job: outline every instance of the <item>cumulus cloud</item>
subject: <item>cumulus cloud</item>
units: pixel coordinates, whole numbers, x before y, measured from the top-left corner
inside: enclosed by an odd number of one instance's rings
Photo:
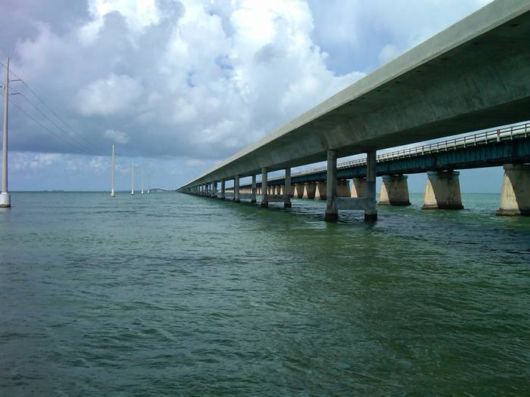
[[[59,8],[61,2],[52,0],[44,7],[34,0],[27,3],[0,4],[7,30],[15,33],[0,36],[0,53],[12,53],[13,67],[67,123],[46,120],[20,96],[13,97],[13,102],[40,121],[36,124],[13,107],[11,120],[17,130],[10,141],[12,149],[39,152],[84,153],[103,155],[109,152],[109,141],[122,145],[120,155],[151,157],[179,158],[185,161],[200,160],[205,167],[231,154],[320,102],[406,49],[486,3],[488,0],[406,0],[362,2],[358,0],[344,1],[290,0],[87,0],[86,7]],[[48,130],[53,130],[59,137],[47,138]]]
[[[116,130],[111,129],[107,129],[104,134],[105,137],[110,140],[116,143],[121,144],[127,144],[129,141],[129,136],[124,132]]]
[[[106,116],[122,113],[131,110],[132,106],[141,95],[142,91],[141,85],[136,81],[130,77],[125,75],[116,75],[112,73],[106,78],[91,82],[88,86],[81,88],[76,97],[76,109],[84,116],[95,116],[93,115]]]
[[[57,162],[60,158],[60,154],[46,153],[17,152],[16,152],[10,157],[14,157],[11,160],[14,166],[14,170],[19,170],[38,169],[48,167],[52,165]]]
[[[113,140],[117,143],[129,143],[126,152],[132,155],[222,158],[264,135],[272,129],[294,117],[365,74],[355,71],[339,74],[325,66],[326,53],[310,38],[315,25],[309,4],[301,0],[259,2],[244,0],[230,2],[189,0],[158,2],[151,0],[124,1],[90,0],[87,15],[81,24],[59,35],[48,25],[41,23],[37,33],[20,39],[15,49],[14,68],[42,91],[52,95],[54,104],[78,123],[79,129],[86,138],[97,142],[99,137]],[[104,146],[96,144],[85,150],[100,153]],[[127,137],[107,131],[121,131],[127,128]],[[39,78],[54,75],[53,81]]]

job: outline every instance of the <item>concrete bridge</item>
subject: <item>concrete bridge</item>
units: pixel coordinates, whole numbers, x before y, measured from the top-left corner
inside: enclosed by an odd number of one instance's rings
[[[259,142],[241,151],[178,190],[182,192],[217,196],[217,184],[221,184],[220,197],[224,197],[226,180],[234,179],[234,200],[240,200],[240,177],[252,177],[251,200],[255,202],[258,189],[256,174],[261,173],[261,206],[267,206],[275,189],[272,199],[277,200],[283,183],[283,196],[290,196],[293,181],[296,195],[300,196],[300,178],[313,178],[306,183],[315,183],[315,195],[326,199],[326,220],[336,220],[340,209],[364,209],[365,220],[377,219],[375,181],[378,174],[383,176],[383,185],[389,204],[408,203],[403,193],[405,173],[430,171],[426,197],[429,189],[432,200],[425,202],[425,208],[462,208],[453,197],[460,196],[455,169],[505,164],[505,181],[502,195],[500,214],[528,214],[530,210],[529,175],[526,135],[522,140],[507,141],[505,129],[498,135],[499,142],[489,142],[492,134],[485,136],[486,144],[482,146],[470,141],[455,141],[453,150],[449,150],[450,141],[445,141],[446,148],[429,149],[430,153],[403,153],[403,158],[376,156],[376,150],[482,129],[530,120],[530,5],[530,0],[497,0],[423,43],[268,135]],[[291,167],[327,160],[326,169],[307,175],[291,175]],[[365,162],[337,168],[337,157],[366,153]],[[353,178],[356,195],[346,197],[340,181],[346,176]],[[268,181],[268,172],[284,169],[286,174],[282,180]],[[306,196],[312,196],[312,187],[307,187]]]

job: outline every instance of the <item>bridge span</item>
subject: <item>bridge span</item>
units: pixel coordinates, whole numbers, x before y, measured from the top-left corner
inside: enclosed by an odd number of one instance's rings
[[[511,177],[524,177],[526,167],[521,164],[530,163],[530,123],[524,123],[414,147],[384,153],[377,156],[376,175],[382,177],[382,185],[378,204],[398,205],[410,205],[406,174],[422,173],[427,172],[429,176],[424,197],[424,208],[455,209],[463,208],[461,199],[458,174],[455,170],[499,166],[506,166]],[[268,179],[268,190],[269,200],[282,201],[289,207],[291,197],[320,200],[326,200],[326,166],[292,173],[290,186],[285,186],[285,178],[281,176]],[[337,163],[337,198],[362,197],[366,189],[366,158]],[[240,198],[254,199],[252,184],[240,184]],[[255,193],[262,195],[262,184],[257,181]],[[522,189],[525,185],[519,181],[515,186]],[[501,208],[500,213],[508,214],[507,208]],[[228,189],[228,194],[233,196],[233,189]],[[507,165],[511,161],[519,166]],[[502,190],[509,189],[507,184]],[[526,207],[521,209],[525,212]]]
[[[377,174],[384,175],[382,184],[390,197],[393,186],[401,186],[404,173],[432,171],[429,175],[432,203],[425,203],[425,208],[461,208],[457,205],[442,205],[446,197],[456,194],[455,168],[469,168],[458,164],[465,156],[470,167],[479,165],[469,160],[469,156],[486,156],[479,161],[488,162],[494,158],[495,165],[505,164],[506,208],[501,204],[501,213],[524,214],[530,212],[529,174],[528,157],[518,156],[514,145],[503,139],[493,145],[488,144],[488,153],[466,141],[463,149],[407,157],[385,161],[383,156],[376,158],[376,150],[529,120],[530,115],[530,0],[497,0],[409,51],[268,135],[259,142],[242,150],[207,172],[178,189],[182,192],[217,196],[217,185],[221,182],[221,198],[224,194],[226,180],[234,179],[234,200],[240,200],[240,177],[252,177],[251,193],[255,199],[257,192],[256,174],[261,173],[261,205],[267,207],[271,191],[268,186],[282,185],[268,179],[268,172],[285,169],[283,181],[285,195],[291,195],[291,181],[303,176],[291,176],[291,167],[327,160],[327,167],[319,173],[321,197],[326,198],[326,220],[337,220],[339,209],[362,209],[367,220],[377,219],[375,182]],[[345,171],[353,178],[366,178],[360,197],[337,197]],[[366,152],[366,162],[355,166],[337,168],[337,158]],[[526,138],[524,144],[516,143],[517,148],[528,146]]]

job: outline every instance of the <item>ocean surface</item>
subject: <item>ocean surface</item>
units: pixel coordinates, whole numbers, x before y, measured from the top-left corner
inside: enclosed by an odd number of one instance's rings
[[[173,193],[156,193],[131,196],[122,192],[113,200],[105,193],[13,193],[13,209],[0,212],[0,396],[387,396],[391,395],[530,396],[530,219],[497,217],[498,195],[464,194],[464,211],[421,211],[421,195],[412,195],[413,205],[407,208],[379,208],[379,222],[365,225],[360,212],[343,212],[337,224],[323,223],[324,203],[293,200],[293,209],[263,208]]]

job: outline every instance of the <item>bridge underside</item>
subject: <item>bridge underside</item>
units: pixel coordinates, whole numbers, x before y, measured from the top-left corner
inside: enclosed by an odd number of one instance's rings
[[[193,184],[226,178],[256,174],[265,167],[270,171],[326,160],[327,150],[335,150],[340,157],[427,140],[449,135],[508,124],[530,119],[530,47],[527,42],[530,35],[530,12],[528,3],[514,0],[495,1],[476,13],[413,49],[284,126],[254,145],[240,152],[192,183]]]

